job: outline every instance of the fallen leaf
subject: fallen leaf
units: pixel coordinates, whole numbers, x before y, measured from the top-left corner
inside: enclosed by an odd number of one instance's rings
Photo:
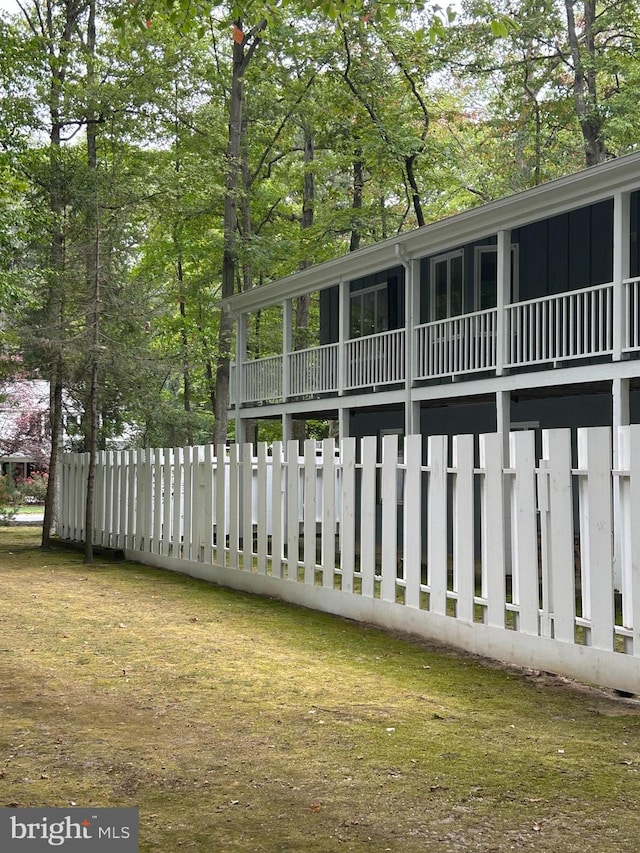
[[[321,805],[317,803],[312,803],[310,807],[312,812],[316,813],[321,811]]]

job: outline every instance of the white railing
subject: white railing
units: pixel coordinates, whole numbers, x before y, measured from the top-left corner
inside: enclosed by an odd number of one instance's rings
[[[416,328],[416,357],[415,378],[420,380],[444,376],[488,370],[496,367],[496,343],[497,309],[490,309],[474,313],[424,324]]]
[[[243,389],[242,402],[275,402],[281,400],[283,395],[283,356],[270,356],[245,362],[243,366]]]
[[[623,346],[623,351],[627,352],[640,350],[640,276],[632,279],[628,279],[624,281],[624,315],[626,319]]]
[[[400,458],[398,436],[385,436],[379,456],[376,436],[342,441],[337,455],[333,440],[324,440],[320,457],[315,441],[306,442],[302,457],[297,442],[258,445],[255,458],[250,445],[131,451],[100,453],[96,470],[92,538],[94,544],[123,550],[127,558],[392,629],[406,631],[510,662],[636,693],[640,681],[640,526],[636,523],[640,486],[640,424],[613,431],[609,428],[578,429],[577,447],[572,447],[571,430],[543,430],[541,458],[536,458],[533,431],[511,434],[507,452],[502,434],[480,435],[477,456],[472,435],[428,437],[426,449],[421,435],[405,436]],[[63,458],[60,533],[62,540],[83,541],[88,455],[67,453]],[[614,439],[617,444],[615,469],[612,464]]]
[[[610,355],[613,351],[613,284],[602,285],[512,304],[505,307],[507,341],[506,367],[514,367],[603,355]]]
[[[498,340],[498,310],[494,308],[418,325],[414,331],[415,352],[411,380],[424,380],[493,370],[500,365],[510,368],[612,355],[614,350],[614,285],[606,284],[511,304],[504,307],[504,339]],[[243,402],[281,401],[284,397],[336,393],[341,389],[354,390],[404,382],[406,377],[405,354],[405,329],[399,329],[288,354],[288,388],[284,387],[283,356],[273,356],[246,362],[243,367]],[[640,277],[624,281],[622,351],[640,351]],[[344,348],[344,377],[339,376],[339,351]]]
[[[405,331],[401,329],[368,336],[351,339],[345,342],[345,359],[346,367],[345,388],[350,389],[365,388],[380,385],[404,382],[406,370],[405,365]]]
[[[315,348],[310,348],[290,353],[289,358],[290,372],[288,395],[295,396],[313,395],[338,391],[338,344],[330,344]]]

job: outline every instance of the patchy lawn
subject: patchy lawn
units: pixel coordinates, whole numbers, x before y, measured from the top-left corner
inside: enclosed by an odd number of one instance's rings
[[[87,568],[75,552],[38,550],[38,529],[0,528],[0,806],[139,806],[141,851],[172,853],[180,848],[212,853],[228,849],[250,853],[330,853],[334,851],[412,853],[497,853],[525,849],[558,853],[635,853],[640,835],[640,703],[536,673],[512,671],[416,641],[394,637],[341,620],[133,564],[101,563]]]

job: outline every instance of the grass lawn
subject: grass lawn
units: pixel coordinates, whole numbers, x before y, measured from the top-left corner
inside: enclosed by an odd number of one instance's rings
[[[137,806],[140,810],[140,850],[168,853],[183,849],[214,853],[225,850],[247,853],[380,853],[496,853],[531,850],[559,853],[636,853],[640,848],[640,703],[539,673],[510,670],[417,641],[395,637],[339,619],[223,589],[166,572],[124,563],[82,564],[81,554],[59,550],[41,552],[37,528],[0,528],[0,806]]]

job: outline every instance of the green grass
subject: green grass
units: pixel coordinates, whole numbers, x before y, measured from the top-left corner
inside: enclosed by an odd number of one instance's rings
[[[640,703],[539,673],[516,671],[318,613],[216,587],[181,576],[128,563],[83,565],[79,553],[38,550],[38,530],[6,527],[0,533],[0,805],[119,805],[140,807],[141,852],[167,853],[187,849],[209,853],[228,850],[250,853],[379,853],[502,853],[521,849],[556,853],[636,853],[640,831]]]

